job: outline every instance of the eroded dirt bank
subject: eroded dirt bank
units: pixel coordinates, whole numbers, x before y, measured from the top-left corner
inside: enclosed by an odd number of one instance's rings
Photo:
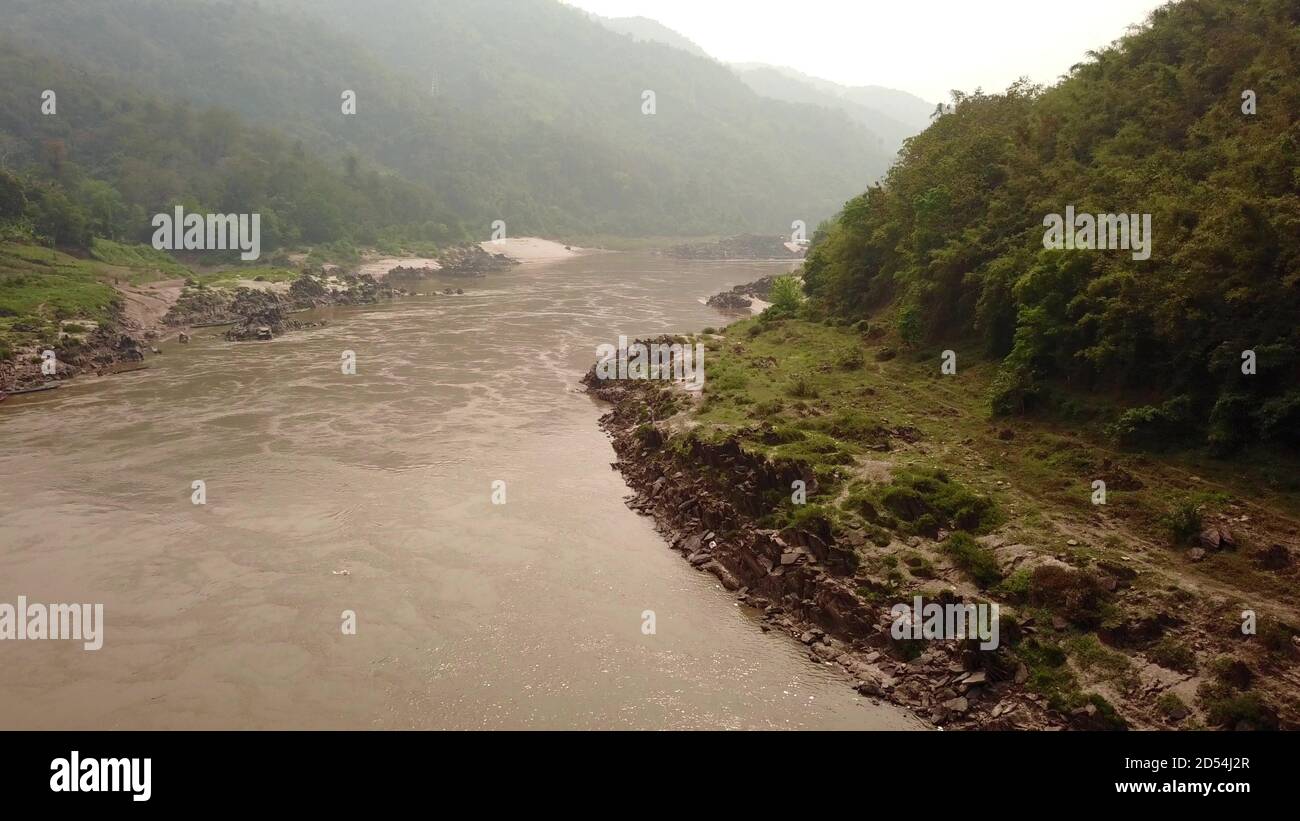
[[[17,391],[38,388],[85,373],[105,374],[142,367],[146,356],[157,352],[156,344],[179,331],[167,323],[166,317],[178,302],[185,287],[183,278],[141,285],[115,284],[120,299],[107,322],[99,323],[83,320],[65,323],[51,363],[47,365],[41,347],[21,348],[12,359],[0,362],[0,391]]]

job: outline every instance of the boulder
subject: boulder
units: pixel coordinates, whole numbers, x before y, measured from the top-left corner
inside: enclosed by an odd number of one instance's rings
[[[969,703],[967,698],[963,697],[957,697],[943,702],[943,707],[952,712],[962,714],[966,712],[969,708]]]
[[[744,311],[749,309],[753,304],[751,299],[733,292],[723,292],[710,297],[706,304],[711,307],[726,311]]]
[[[1237,544],[1231,530],[1224,524],[1211,524],[1202,531],[1199,537],[1199,544],[1208,551],[1232,550],[1236,549]]]

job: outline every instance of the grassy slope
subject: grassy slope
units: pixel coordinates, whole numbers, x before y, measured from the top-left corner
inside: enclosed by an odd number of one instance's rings
[[[1086,691],[1104,694],[1140,725],[1154,722],[1178,700],[1193,704],[1197,686],[1218,687],[1189,722],[1223,723],[1222,713],[1249,715],[1253,694],[1223,691],[1213,676],[1223,656],[1247,658],[1269,703],[1295,721],[1300,680],[1285,670],[1296,665],[1289,640],[1300,604],[1293,570],[1264,571],[1251,556],[1274,543],[1295,544],[1300,519],[1300,471],[1269,453],[1231,462],[1184,454],[1162,456],[1117,452],[1108,444],[1090,410],[1106,397],[1076,396],[1075,421],[990,422],[986,397],[997,365],[962,353],[979,345],[958,346],[958,374],[940,374],[940,350],[903,350],[889,332],[792,320],[769,322],[747,318],[708,340],[706,398],[688,417],[673,420],[674,429],[713,439],[739,434],[747,449],[815,464],[822,485],[803,507],[774,497],[768,523],[778,525],[818,515],[834,522],[838,535],[859,546],[864,595],[881,603],[944,587],[994,597],[1034,619],[1036,634],[1016,650],[1032,672],[1031,684],[1066,707],[1083,705]],[[1051,557],[1082,569],[1108,567],[1137,572],[1132,581],[1108,595],[1098,624],[1062,623],[1049,598],[1028,596],[1028,574],[1010,563],[1017,557]],[[1204,521],[1228,521],[1241,546],[1191,563],[1186,544],[1173,543],[1167,513],[1185,503],[1199,507]],[[1163,640],[1116,641],[1114,637],[1163,614],[1176,616],[1182,624],[1160,626]],[[914,491],[934,513],[934,522],[892,515]],[[1270,641],[1240,637],[1240,611],[1256,610]],[[958,516],[980,541],[935,541],[936,526],[955,531]],[[1147,662],[1190,657],[1181,681]],[[1091,502],[1094,479],[1108,481],[1107,505]],[[1164,676],[1162,685],[1145,694],[1133,688]]]
[[[130,268],[110,265],[94,260],[83,260],[48,248],[0,242],[0,358],[4,358],[20,346],[53,343],[57,337],[60,320],[88,320],[102,323],[110,318],[117,296],[110,283],[116,278],[130,279],[136,272]]]
[[[280,267],[260,267],[232,268],[200,273],[193,276],[195,280],[208,287],[229,288],[236,287],[241,280],[262,281],[276,283],[291,282],[301,276],[300,272]]]
[[[120,299],[114,284],[137,286],[162,280],[188,278],[210,287],[234,288],[240,280],[262,280],[270,282],[290,282],[300,275],[284,267],[224,265],[197,273],[164,253],[144,245],[126,245],[96,238],[89,260],[49,248],[19,243],[0,243],[0,360],[29,345],[54,345],[61,327],[68,324],[103,323],[113,321]]]

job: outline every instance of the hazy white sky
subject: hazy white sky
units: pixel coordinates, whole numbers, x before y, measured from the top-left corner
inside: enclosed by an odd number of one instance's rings
[[[1085,3],[1054,3],[1043,0],[565,0],[571,4],[604,16],[642,16],[652,18],[692,39],[712,55],[726,62],[760,62],[791,66],[803,72],[850,85],[876,84],[909,91],[933,102],[947,99],[949,89],[1000,91],[1022,75],[1048,85],[1084,57],[1084,52],[1107,44],[1124,34],[1129,25],[1144,21],[1150,11],[1164,4],[1164,0],[1091,0]]]

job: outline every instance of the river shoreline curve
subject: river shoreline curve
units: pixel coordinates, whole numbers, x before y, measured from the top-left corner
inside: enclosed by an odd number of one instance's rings
[[[599,420],[619,459],[613,464],[633,491],[627,503],[631,509],[654,519],[655,527],[668,544],[697,570],[710,573],[742,603],[759,611],[763,631],[781,630],[806,646],[810,662],[838,667],[859,694],[907,709],[946,729],[1059,729],[1074,725],[1025,688],[1023,670],[995,663],[996,654],[978,652],[958,641],[929,641],[925,650],[909,662],[890,637],[890,609],[867,603],[859,593],[843,547],[816,534],[790,528],[779,532],[758,527],[762,496],[769,491],[788,492],[793,480],[816,481],[795,463],[775,464],[746,452],[734,441],[715,445],[693,440],[687,454],[666,446],[662,430],[681,407],[685,392],[668,381],[598,379],[594,365],[581,381],[589,393],[611,407]]]

